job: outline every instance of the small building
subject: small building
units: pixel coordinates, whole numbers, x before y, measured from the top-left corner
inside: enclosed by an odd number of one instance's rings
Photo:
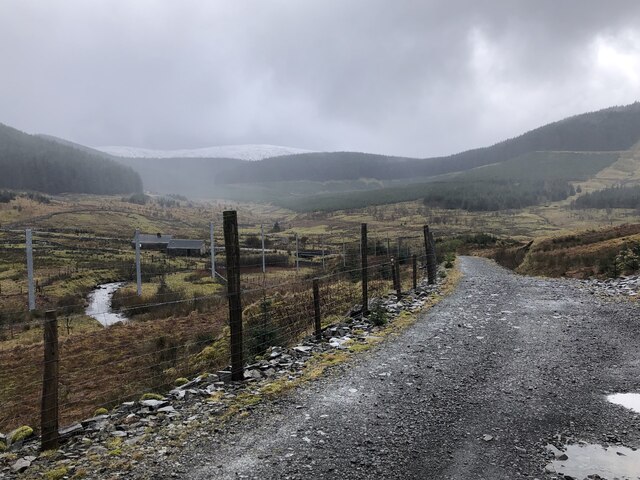
[[[180,239],[171,239],[168,244],[167,249],[167,254],[175,256],[202,256],[206,251],[205,243],[204,240]]]
[[[166,235],[159,233],[155,234],[139,234],[139,241],[141,249],[153,250],[158,250],[162,251],[167,249],[168,245],[172,239],[172,235]],[[135,236],[132,241],[132,245],[135,249]]]
[[[301,249],[298,253],[298,257],[301,258],[311,259],[312,258],[323,257],[321,256],[326,255],[330,252],[324,251],[324,253],[322,249]]]

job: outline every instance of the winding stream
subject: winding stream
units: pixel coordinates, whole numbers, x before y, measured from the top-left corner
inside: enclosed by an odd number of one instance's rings
[[[89,304],[85,311],[86,315],[96,319],[104,326],[107,327],[115,323],[127,321],[127,317],[121,313],[112,311],[111,306],[111,300],[114,293],[125,284],[122,282],[114,282],[100,285],[92,292],[88,296]]]

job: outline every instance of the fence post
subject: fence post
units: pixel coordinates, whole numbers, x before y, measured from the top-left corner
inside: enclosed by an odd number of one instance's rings
[[[260,227],[261,239],[262,259],[262,274],[266,273],[265,251],[265,246],[264,231],[262,223]]]
[[[319,341],[322,339],[321,324],[320,295],[319,294],[319,281],[316,277],[313,281],[313,293],[314,315],[314,328],[316,340]]]
[[[233,381],[242,381],[244,376],[243,367],[243,335],[240,272],[240,253],[238,232],[237,215],[237,211],[223,211],[223,224],[225,245],[227,280],[227,290],[229,305],[230,342],[231,358],[231,376]]]
[[[33,258],[32,237],[32,229],[26,229],[26,252],[27,262],[28,284],[28,301],[29,311],[35,310],[36,306],[34,280]]]
[[[395,259],[393,263],[394,267],[395,267],[393,272],[394,274],[394,283],[396,291],[397,297],[399,300],[402,294],[401,291],[400,266],[400,262],[399,259]]]
[[[343,264],[343,268],[346,268],[347,264],[346,257],[346,246],[344,238],[342,240],[342,250]]]
[[[412,254],[412,271],[413,289],[416,290],[417,288],[417,258],[416,254]]]
[[[368,314],[368,263],[367,250],[368,252],[367,243],[367,224],[362,222],[361,227],[361,267],[362,289],[362,314],[363,316]]]
[[[432,231],[430,231],[429,234],[429,238],[431,247],[431,251],[433,259],[433,263],[436,267],[437,270],[437,258],[435,244],[434,236]]]
[[[44,328],[44,357],[43,380],[41,411],[41,450],[44,451],[57,449],[59,444],[58,433],[59,415],[58,392],[59,354],[57,320],[55,311],[48,311],[45,313]]]
[[[213,222],[210,222],[210,235],[211,257],[211,273],[212,277],[215,281],[216,278],[215,257],[215,245],[214,230],[214,226]]]
[[[141,269],[140,247],[139,232],[140,230],[136,229],[135,234],[135,251],[136,271],[137,293],[138,297],[142,295]]]
[[[437,265],[436,261],[435,248],[432,234],[429,229],[428,225],[425,225],[423,229],[427,267],[428,284],[435,284],[437,275]]]
[[[299,272],[299,239],[298,234],[297,232],[295,237],[296,245],[296,272]]]

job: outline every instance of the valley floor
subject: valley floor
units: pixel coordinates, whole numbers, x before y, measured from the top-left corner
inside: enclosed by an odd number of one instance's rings
[[[607,393],[640,391],[637,369],[640,359],[637,302],[598,299],[577,282],[521,277],[499,267],[488,260],[464,257],[461,263],[464,276],[455,293],[430,310],[412,327],[323,380],[315,382],[281,400],[260,406],[247,418],[234,420],[219,433],[197,437],[176,459],[142,461],[130,475],[137,478],[224,478],[279,479],[330,478],[352,479],[379,478],[488,479],[551,478],[557,475],[544,469],[553,458],[545,447],[550,443],[557,445],[582,442],[640,447],[640,420],[636,413],[605,401]]]

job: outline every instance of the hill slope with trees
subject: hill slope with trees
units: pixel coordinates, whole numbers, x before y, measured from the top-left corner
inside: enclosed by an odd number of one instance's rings
[[[98,153],[94,155],[87,149],[81,149],[35,135],[30,135],[0,123],[0,188],[16,190],[30,190],[53,194],[64,193],[115,194],[142,192],[141,176],[131,168],[123,165]]]
[[[444,157],[417,159],[350,152],[313,153],[284,156],[266,159],[255,163],[239,163],[216,176],[216,183],[253,183],[281,181],[308,180],[312,181],[351,180],[362,178],[370,178],[383,180],[434,176],[506,161],[527,153],[542,151],[554,151],[609,152],[627,150],[640,140],[640,102],[626,106],[610,108],[574,116],[541,127],[488,147],[471,150]]]

